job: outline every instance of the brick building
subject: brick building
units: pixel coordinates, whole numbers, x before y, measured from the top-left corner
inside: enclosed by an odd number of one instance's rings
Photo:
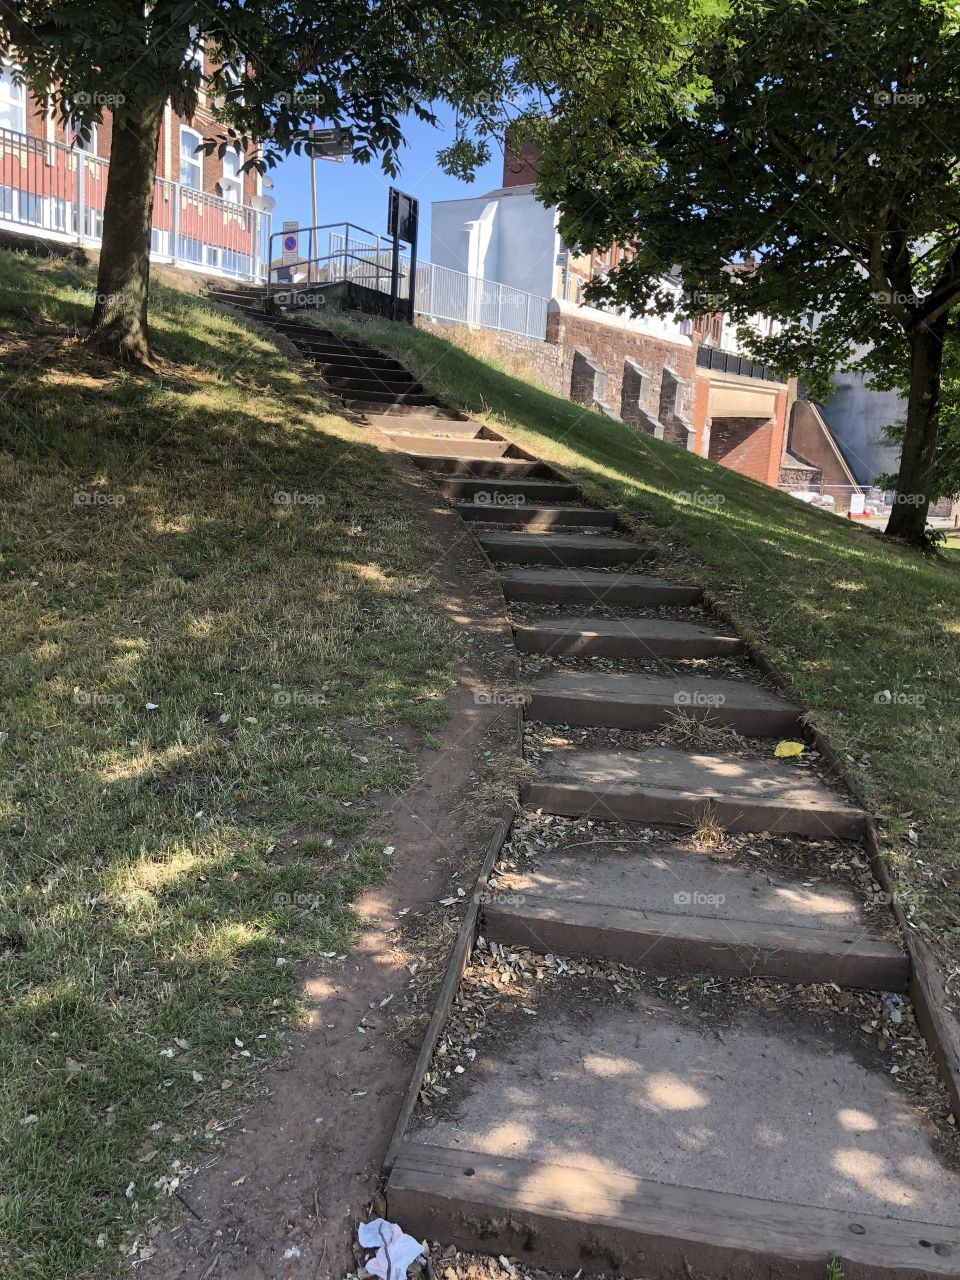
[[[264,214],[255,207],[262,195],[261,175],[239,171],[245,157],[232,149],[222,157],[196,153],[202,138],[217,131],[210,104],[202,90],[194,118],[179,117],[167,104],[160,133],[153,219],[153,256],[158,260],[217,274],[254,278],[261,273],[261,241],[265,227]],[[24,233],[94,245],[100,240],[112,134],[112,117],[107,103],[101,123],[92,126],[89,138],[81,139],[75,127],[58,119],[49,103],[37,101],[25,86],[16,83],[11,65],[0,65],[0,225]]]
[[[616,244],[603,252],[576,254],[564,244],[558,230],[559,210],[541,205],[533,194],[537,175],[537,148],[527,144],[505,155],[502,187],[483,196],[433,203],[431,259],[439,265],[549,298],[544,339],[560,348],[557,360],[549,365],[550,389],[774,487],[779,484],[789,416],[797,388],[743,355],[728,317],[721,314],[704,315],[696,320],[642,316],[584,305],[584,288],[593,277],[615,267],[629,251]],[[665,276],[664,285],[680,298],[681,280]],[[756,326],[771,323],[758,316]]]

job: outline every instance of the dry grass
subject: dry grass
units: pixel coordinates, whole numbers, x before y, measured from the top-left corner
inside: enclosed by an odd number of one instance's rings
[[[255,1084],[258,1066],[283,1052],[284,1027],[298,1018],[297,960],[344,950],[362,925],[350,903],[389,866],[378,837],[378,795],[408,787],[416,772],[399,727],[438,728],[454,650],[448,626],[434,602],[427,568],[437,553],[386,464],[355,427],[330,412],[266,339],[201,300],[155,289],[151,318],[158,358],[156,376],[131,376],[90,358],[71,338],[89,310],[93,277],[78,267],[0,253],[3,420],[0,424],[0,555],[6,699],[0,730],[4,782],[0,802],[0,1123],[3,1135],[0,1271],[23,1280],[110,1274],[139,1224],[157,1212],[209,1148],[208,1122],[229,1114]]]
[[[721,847],[727,833],[718,820],[716,806],[708,803],[701,812],[697,814],[691,837],[692,844],[699,851],[715,850]]]
[[[678,708],[670,714],[664,725],[664,733],[672,744],[679,748],[701,751],[721,751],[733,747],[741,740],[735,729],[722,723],[719,718],[708,716],[704,718],[693,715],[682,708]]]

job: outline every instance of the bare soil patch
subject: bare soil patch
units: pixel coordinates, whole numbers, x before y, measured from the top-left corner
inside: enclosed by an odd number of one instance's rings
[[[408,792],[384,799],[380,832],[393,849],[394,873],[384,884],[365,893],[355,904],[368,926],[353,952],[302,972],[307,1023],[290,1035],[285,1062],[264,1076],[265,1091],[181,1197],[186,1207],[178,1225],[152,1242],[156,1251],[140,1272],[157,1280],[254,1280],[301,1276],[339,1280],[357,1266],[353,1243],[356,1223],[370,1206],[390,1134],[406,1088],[434,991],[482,856],[484,821],[467,821],[467,809],[494,813],[500,761],[516,752],[516,708],[490,699],[489,689],[515,681],[512,645],[500,598],[474,540],[414,466],[400,463],[424,517],[446,550],[432,568],[444,610],[458,628],[462,658],[456,687],[445,702],[450,718],[438,738],[427,737],[418,754],[419,780]]]

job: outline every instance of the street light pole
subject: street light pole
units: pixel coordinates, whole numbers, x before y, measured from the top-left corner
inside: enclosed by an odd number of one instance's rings
[[[316,241],[318,220],[317,210],[316,156],[314,151],[311,147],[310,163],[311,207],[312,227],[310,235],[311,255],[312,260],[308,269],[308,279],[311,283],[315,283],[315,272],[318,268],[316,261],[319,257]],[[310,131],[312,137],[315,127],[315,121],[311,120]]]

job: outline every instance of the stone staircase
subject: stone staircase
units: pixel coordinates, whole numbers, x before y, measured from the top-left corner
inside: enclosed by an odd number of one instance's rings
[[[909,958],[886,910],[868,909],[859,883],[831,870],[855,862],[866,815],[811,762],[774,759],[776,739],[803,737],[802,710],[769,687],[747,661],[741,640],[704,611],[698,588],[657,576],[655,553],[623,532],[614,513],[584,503],[571,480],[481,424],[433,404],[416,379],[383,354],[308,326],[272,320],[318,367],[331,388],[423,469],[464,519],[499,573],[530,692],[524,720],[538,745],[517,825],[536,834],[499,866],[482,909],[481,935],[454,1013],[478,1021],[472,1050],[435,1060],[430,1072],[445,1081],[445,1108],[420,1107],[397,1147],[386,1189],[389,1216],[414,1235],[572,1271],[691,1280],[960,1277],[960,1183],[926,1106],[901,1085],[879,1040],[896,1034],[892,1009],[909,1023]],[[689,837],[706,826],[739,841],[731,857]],[[693,740],[685,747],[668,740],[678,723]]]

